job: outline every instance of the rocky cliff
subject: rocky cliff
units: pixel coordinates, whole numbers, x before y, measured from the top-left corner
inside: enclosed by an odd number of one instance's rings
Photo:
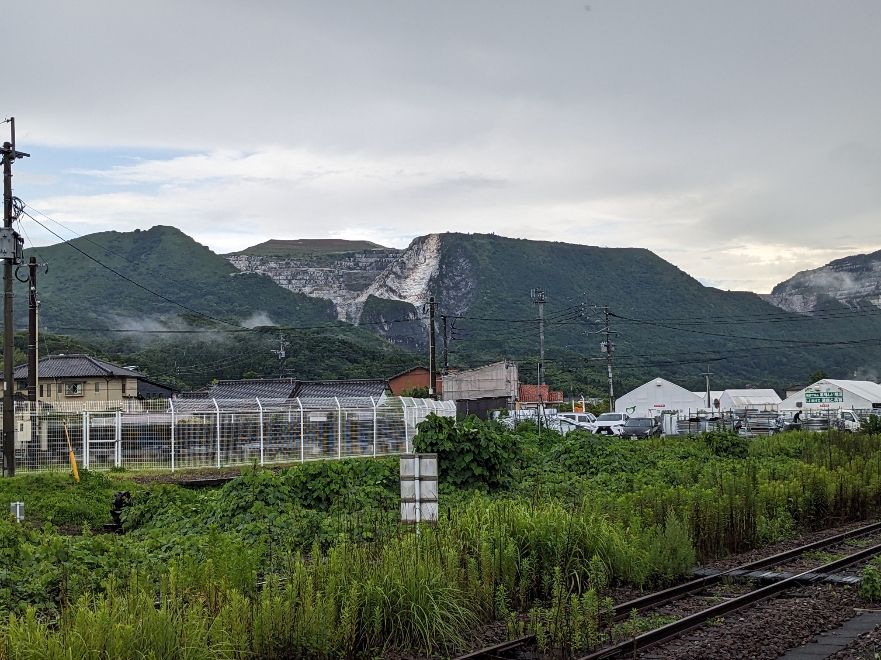
[[[771,294],[761,296],[776,307],[801,314],[811,314],[831,299],[850,307],[862,306],[866,303],[881,308],[881,250],[873,253],[856,255],[833,261],[819,268],[800,272],[791,278],[775,286]]]
[[[476,287],[476,266],[457,245],[445,250],[442,234],[431,234],[414,239],[405,250],[378,247],[356,251],[332,251],[271,255],[263,245],[225,256],[241,273],[257,273],[267,275],[284,288],[313,297],[329,299],[333,302],[339,319],[355,324],[365,324],[392,341],[415,348],[421,347],[427,340],[427,321],[422,311],[432,294],[444,302],[438,314],[463,314],[471,303]],[[345,241],[337,241],[337,250],[345,250]]]

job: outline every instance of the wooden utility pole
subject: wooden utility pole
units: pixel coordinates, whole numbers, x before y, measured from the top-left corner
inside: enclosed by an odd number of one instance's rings
[[[433,397],[437,391],[437,379],[435,327],[435,299],[433,296],[429,298],[429,369],[430,375],[429,396]]]
[[[14,411],[14,373],[13,366],[14,344],[13,309],[13,265],[20,262],[21,244],[19,236],[12,228],[13,222],[21,206],[17,206],[12,194],[12,163],[18,158],[26,157],[30,155],[15,150],[15,129],[14,118],[10,118],[3,123],[10,123],[11,131],[11,142],[4,142],[2,149],[4,188],[4,212],[2,236],[0,241],[4,263],[4,351],[3,355],[4,371],[3,414],[2,424],[3,436],[3,476],[15,476],[15,458],[14,435],[15,426]]]

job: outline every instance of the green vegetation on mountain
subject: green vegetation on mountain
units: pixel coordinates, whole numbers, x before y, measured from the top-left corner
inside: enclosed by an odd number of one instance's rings
[[[537,367],[538,323],[508,322],[494,319],[528,319],[538,317],[529,290],[542,287],[547,295],[546,356],[548,380],[553,387],[576,393],[580,391],[607,392],[604,360],[600,352],[602,313],[590,305],[608,305],[616,316],[612,320],[615,371],[619,394],[655,375],[662,375],[696,390],[704,385],[700,374],[708,363],[715,374],[714,387],[761,386],[782,388],[803,379],[805,374],[822,368],[834,377],[849,378],[862,367],[881,371],[881,346],[871,341],[881,333],[881,323],[872,306],[850,310],[831,298],[823,307],[835,316],[852,311],[847,318],[812,318],[780,310],[750,292],[723,291],[705,285],[646,249],[614,249],[475,234],[443,234],[443,251],[462,253],[476,273],[473,297],[450,350],[453,362],[462,365],[481,364],[504,357],[520,362],[521,382],[533,382]],[[584,303],[586,318],[573,318],[574,307]],[[445,300],[437,293],[442,311]],[[442,271],[438,289],[444,288]]]
[[[594,305],[608,305],[612,313],[616,393],[620,394],[654,376],[663,376],[696,390],[705,386],[700,373],[710,364],[714,388],[756,386],[781,388],[803,380],[805,374],[821,370],[838,379],[881,370],[881,314],[868,300],[842,302],[821,294],[811,317],[776,308],[753,293],[724,291],[706,286],[648,250],[604,248],[476,234],[442,234],[439,273],[429,282],[441,315],[464,317],[450,320],[450,364],[455,367],[474,366],[505,358],[519,362],[521,382],[534,382],[537,373],[538,329],[530,289],[541,288],[546,291],[546,372],[549,385],[571,394],[601,395],[607,391],[605,365],[599,349],[603,315]],[[384,376],[425,360],[425,327],[421,312],[408,303],[369,296],[358,328],[339,323],[332,302],[288,291],[263,275],[240,273],[227,261],[174,228],[157,226],[147,231],[101,233],[73,240],[72,244],[156,294],[134,285],[64,243],[32,251],[51,266],[48,274],[40,274],[41,330],[99,346],[102,355],[129,364],[138,364],[154,377],[171,379],[178,387],[198,387],[215,378],[236,378],[249,371],[270,377],[280,371],[272,352],[277,330],[236,334],[225,323],[283,327],[292,346],[285,368],[298,376],[312,378]],[[359,249],[383,249],[365,241],[268,241],[239,254],[290,254],[320,267],[346,268],[337,261]],[[382,269],[345,272],[350,290],[364,290]],[[17,285],[16,328],[25,328],[25,285]],[[169,329],[204,332],[173,334],[147,332]],[[441,323],[438,319],[438,347],[442,346]],[[110,333],[114,328],[139,332]]]
[[[145,231],[97,233],[65,243],[25,251],[26,259],[32,255],[49,264],[49,272],[38,276],[42,328],[50,332],[73,333],[94,329],[137,328],[147,329],[172,325],[187,325],[187,320],[209,317],[234,323],[312,325],[333,321],[336,316],[330,301],[313,298],[286,290],[265,276],[239,273],[228,261],[173,227],[157,226]],[[27,322],[26,285],[17,285],[16,321],[20,328]],[[117,275],[72,247],[76,247],[122,275],[159,295],[155,295]]]
[[[273,239],[230,254],[237,255],[283,257],[300,257],[308,255],[348,253],[369,250],[384,250],[389,249],[370,241],[358,240],[332,239],[309,239],[281,240]]]

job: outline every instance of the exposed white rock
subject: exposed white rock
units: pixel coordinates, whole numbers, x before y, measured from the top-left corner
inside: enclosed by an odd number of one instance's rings
[[[431,282],[438,275],[441,250],[440,234],[430,234],[415,239],[405,250],[368,250],[361,252],[328,256],[317,260],[310,258],[283,258],[243,255],[228,255],[228,259],[240,272],[265,274],[287,289],[313,297],[329,299],[335,304],[339,320],[358,324],[366,301],[370,295],[385,299],[407,302],[419,308],[428,302]]]

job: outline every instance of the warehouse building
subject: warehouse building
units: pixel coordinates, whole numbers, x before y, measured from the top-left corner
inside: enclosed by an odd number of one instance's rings
[[[697,412],[699,410],[706,410],[705,394],[701,397],[688,390],[662,378],[655,378],[618,398],[615,403],[615,412],[626,413],[632,416],[654,416],[667,411]]]
[[[764,412],[772,412],[777,411],[781,400],[776,391],[772,389],[730,389],[724,391],[720,399],[720,410],[725,411],[746,410]]]
[[[779,410],[784,411],[811,410],[819,411],[823,410],[854,409],[858,410],[881,409],[881,385],[870,381],[838,380],[824,379],[812,384],[782,401],[779,406]]]

